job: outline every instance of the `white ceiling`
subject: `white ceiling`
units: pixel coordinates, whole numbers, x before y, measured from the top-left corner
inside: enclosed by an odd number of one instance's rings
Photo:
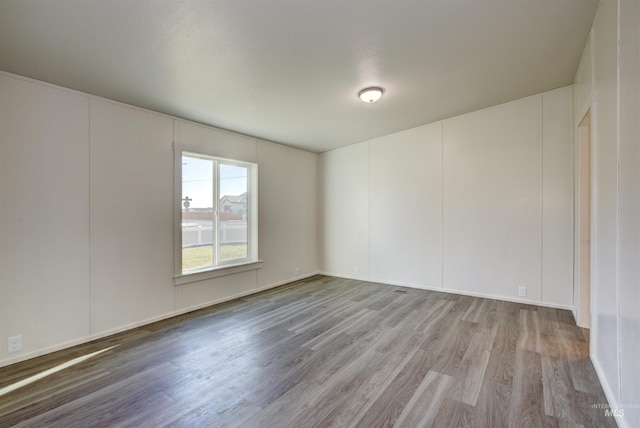
[[[157,0],[0,0],[0,69],[104,97],[316,152],[321,152],[570,84],[587,38],[598,0],[237,0],[181,1]],[[366,104],[357,99],[358,90],[371,85],[382,85],[387,91],[379,103]]]

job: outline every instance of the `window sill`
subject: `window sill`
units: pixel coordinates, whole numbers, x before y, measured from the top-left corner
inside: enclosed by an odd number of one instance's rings
[[[174,283],[176,286],[205,280],[219,277],[238,273],[253,270],[261,269],[263,264],[262,259],[257,261],[245,262],[237,264],[219,266],[209,270],[175,276],[174,279]]]

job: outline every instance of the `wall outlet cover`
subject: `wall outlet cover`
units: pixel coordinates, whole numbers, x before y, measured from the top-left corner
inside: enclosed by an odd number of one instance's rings
[[[518,288],[518,293],[519,297],[526,297],[527,295],[527,287],[522,287],[522,286]]]
[[[22,350],[22,335],[16,335],[18,336],[13,336],[8,338],[8,353],[13,353],[18,352]]]

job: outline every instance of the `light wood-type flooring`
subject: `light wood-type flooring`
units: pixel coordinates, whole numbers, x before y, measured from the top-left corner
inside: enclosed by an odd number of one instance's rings
[[[0,426],[49,427],[281,427],[539,427],[600,427],[615,426],[614,418],[605,416],[603,406],[607,402],[588,356],[588,333],[576,326],[569,311],[322,276],[316,277],[146,326],[94,342],[0,369],[0,394],[8,385],[68,362],[70,366],[0,396]],[[101,351],[81,362],[75,359]]]

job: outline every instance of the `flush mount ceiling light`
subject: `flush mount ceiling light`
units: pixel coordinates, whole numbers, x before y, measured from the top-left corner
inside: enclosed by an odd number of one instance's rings
[[[380,99],[383,93],[384,93],[384,89],[380,87],[369,87],[361,90],[358,94],[359,98],[364,102],[368,103],[372,103]]]

